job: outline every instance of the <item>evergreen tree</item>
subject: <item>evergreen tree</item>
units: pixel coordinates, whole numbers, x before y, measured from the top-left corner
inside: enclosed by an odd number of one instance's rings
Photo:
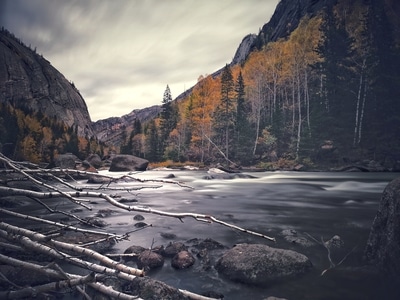
[[[327,8],[326,13],[322,27],[325,37],[318,50],[322,55],[323,61],[319,66],[324,78],[322,94],[321,109],[320,113],[323,115],[318,119],[322,122],[318,127],[326,127],[331,129],[328,136],[324,136],[324,131],[315,132],[322,139],[328,138],[333,135],[337,138],[338,143],[351,145],[353,134],[353,118],[355,107],[354,94],[352,93],[353,79],[353,75],[350,71],[350,64],[352,40],[349,36],[344,25],[344,21],[336,20],[333,12],[333,8]],[[340,115],[341,122],[336,121]]]
[[[147,146],[147,153],[146,157],[149,161],[154,162],[160,161],[160,151],[159,138],[156,124],[155,123],[154,119],[152,119],[149,123],[149,125],[147,131],[147,138],[146,142]]]
[[[400,131],[400,120],[399,116],[400,106],[400,93],[399,89],[400,83],[400,52],[398,47],[396,47],[393,33],[393,29],[390,23],[384,6],[384,2],[371,0],[370,9],[368,15],[366,32],[368,35],[370,60],[368,64],[370,67],[369,75],[370,79],[369,85],[370,89],[367,99],[365,114],[364,146],[369,147],[373,152],[374,159],[387,160],[396,160],[395,156],[400,150],[400,142],[397,136]]]
[[[168,142],[168,138],[170,133],[176,126],[178,122],[178,109],[176,105],[172,100],[171,92],[168,84],[164,93],[162,104],[162,110],[160,114],[160,140],[161,152],[163,153],[167,146]]]
[[[232,73],[230,68],[228,64],[224,68],[221,75],[221,99],[219,105],[218,105],[214,114],[214,128],[217,138],[216,142],[222,147],[225,148],[225,156],[229,159],[229,146],[233,137],[233,130],[235,119],[234,94],[234,82]]]
[[[251,156],[250,156],[252,145],[251,140],[252,142],[251,126],[248,117],[250,110],[249,104],[245,101],[245,86],[241,71],[238,76],[237,81],[235,86],[236,96],[236,111],[235,134],[235,153],[236,157],[240,163],[245,164],[251,162]]]

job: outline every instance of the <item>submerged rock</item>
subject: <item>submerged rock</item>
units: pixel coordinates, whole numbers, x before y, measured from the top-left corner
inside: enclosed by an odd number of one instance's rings
[[[305,247],[310,247],[315,245],[315,243],[311,241],[306,237],[303,235],[299,234],[296,230],[292,229],[286,229],[281,232],[281,233],[284,237],[285,240],[293,244],[299,245]]]
[[[296,276],[304,273],[308,271],[312,268],[312,264],[306,256],[297,252],[291,250],[279,249],[259,244],[239,244],[227,251],[218,261],[216,265],[216,269],[230,279],[234,281],[255,285],[265,285],[279,280]]]

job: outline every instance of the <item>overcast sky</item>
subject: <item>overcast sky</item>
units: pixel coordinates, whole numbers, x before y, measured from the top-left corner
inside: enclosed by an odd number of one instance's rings
[[[257,33],[262,26],[270,20],[279,0],[109,0],[0,0],[0,23],[24,42],[34,48],[42,55],[79,89],[86,102],[93,121],[114,116],[121,116],[135,109],[148,107],[161,102],[167,83],[174,98],[195,84],[200,75],[210,74],[231,62],[237,48],[244,37],[250,33]]]

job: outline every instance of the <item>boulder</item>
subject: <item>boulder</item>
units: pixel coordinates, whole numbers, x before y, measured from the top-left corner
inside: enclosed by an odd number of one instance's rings
[[[167,257],[173,257],[180,252],[188,249],[186,245],[184,243],[180,242],[173,242],[175,243],[170,243],[165,247],[164,252],[164,256]]]
[[[312,264],[306,256],[291,250],[279,249],[260,244],[239,244],[226,252],[217,262],[216,268],[220,273],[225,275],[229,280],[255,285],[267,285],[276,281],[302,274],[306,272],[312,268]]]
[[[94,167],[97,169],[101,167],[102,165],[102,161],[99,155],[97,154],[92,154],[88,156],[86,160]]]
[[[400,177],[390,182],[386,187],[381,198],[380,204],[370,232],[365,251],[365,259],[370,263],[378,266],[386,275],[400,283]]]
[[[63,169],[75,169],[76,167],[76,163],[81,161],[73,154],[71,153],[67,153],[65,154],[61,154],[57,156],[54,160],[54,162],[55,166],[60,168]]]
[[[190,267],[195,263],[195,259],[193,255],[189,252],[186,250],[182,250],[184,251],[181,251],[174,256],[171,261],[171,266],[176,269],[185,269]]]
[[[130,254],[133,256],[124,256],[124,260],[127,261],[132,261],[137,262],[137,260],[139,256],[142,252],[146,250],[144,247],[136,245],[133,245],[129,247],[124,251],[124,254]]]
[[[85,160],[80,164],[78,164],[77,169],[81,171],[91,172],[94,173],[98,173],[96,168],[92,165],[86,160]]]
[[[115,156],[112,160],[109,170],[111,172],[115,172],[136,171],[144,171],[148,168],[149,161],[132,155],[128,155],[122,154],[120,155],[115,155]]]
[[[134,295],[138,295],[141,299],[152,300],[156,300],[160,299],[167,300],[189,300],[190,298],[181,293],[178,289],[167,285],[165,283],[152,279],[148,277],[137,277],[131,281],[130,285],[130,289]]]
[[[162,267],[164,263],[164,259],[161,255],[150,250],[146,250],[141,253],[140,254],[137,260],[137,266],[140,270],[141,269],[143,268],[147,270]]]

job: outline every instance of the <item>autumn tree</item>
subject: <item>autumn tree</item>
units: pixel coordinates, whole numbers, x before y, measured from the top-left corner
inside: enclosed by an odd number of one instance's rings
[[[191,127],[191,137],[188,157],[195,161],[204,162],[208,157],[210,153],[210,143],[207,137],[212,137],[212,116],[220,96],[219,91],[219,84],[217,79],[215,79],[211,76],[199,76],[197,84],[193,90],[187,112],[186,116]]]

